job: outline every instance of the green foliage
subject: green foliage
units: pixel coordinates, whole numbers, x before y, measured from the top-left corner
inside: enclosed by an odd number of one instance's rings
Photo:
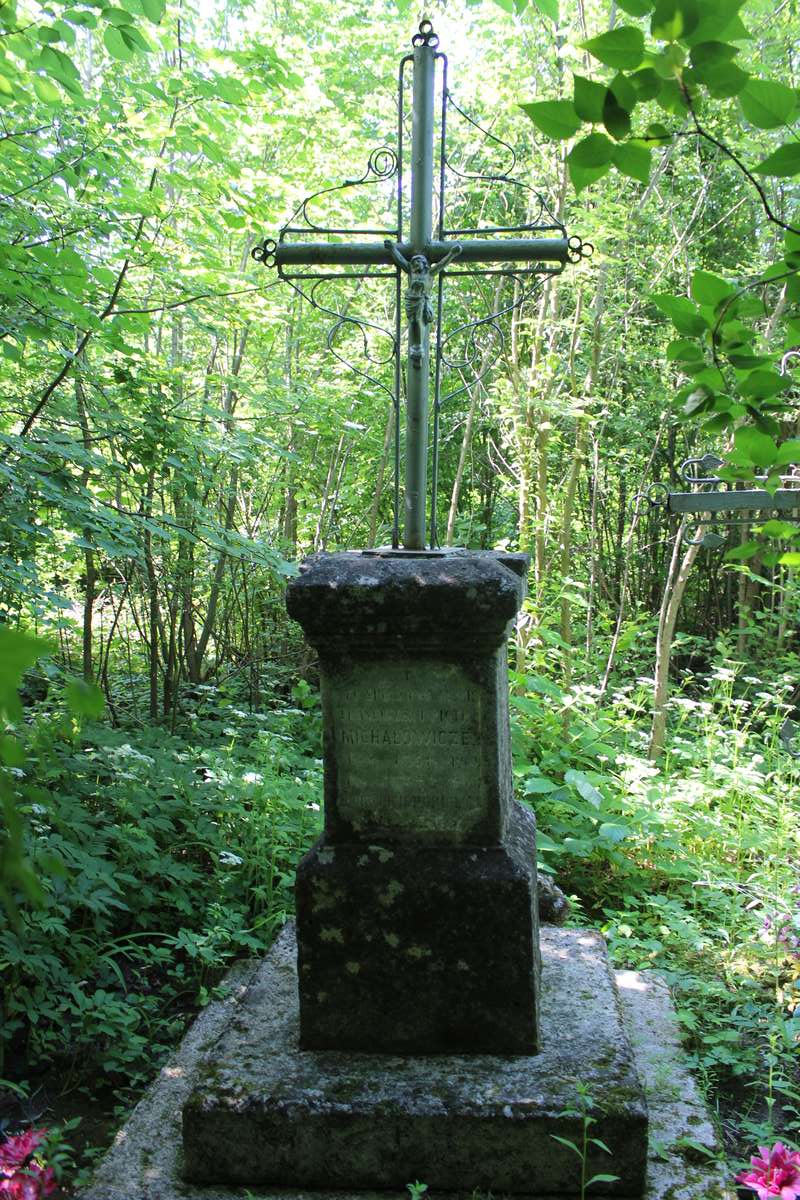
[[[596,1107],[594,1100],[585,1084],[579,1082],[576,1086],[577,1098],[577,1106],[562,1111],[558,1116],[564,1118],[576,1118],[580,1121],[581,1131],[581,1139],[579,1143],[559,1135],[551,1134],[552,1139],[568,1148],[580,1161],[580,1175],[579,1192],[580,1200],[585,1200],[587,1188],[598,1183],[612,1183],[619,1179],[617,1175],[606,1173],[595,1173],[587,1178],[590,1154],[599,1149],[603,1153],[608,1155],[612,1153],[606,1143],[591,1133],[592,1126],[597,1123],[597,1118],[591,1114]]]
[[[283,704],[266,716],[244,710],[213,688],[204,689],[183,738],[158,731],[137,731],[135,749],[129,735],[86,723],[78,736],[66,719],[43,715],[33,723],[26,737],[26,767],[17,780],[17,799],[28,816],[27,852],[42,882],[40,904],[23,908],[18,928],[0,930],[0,966],[4,980],[2,1047],[14,1057],[24,1045],[30,1063],[62,1063],[63,1079],[92,1071],[128,1086],[146,1081],[184,1027],[186,1012],[206,1002],[223,966],[234,956],[262,952],[292,908],[293,864],[319,830],[321,770],[317,713]]]
[[[730,659],[730,647],[722,641],[706,678],[692,680],[669,702],[673,717],[672,738],[662,767],[644,758],[639,718],[647,702],[643,688],[626,682],[601,698],[592,683],[576,683],[570,692],[557,685],[545,667],[518,683],[512,700],[516,775],[522,792],[536,807],[542,861],[556,872],[560,884],[580,897],[580,921],[592,916],[603,928],[616,963],[635,968],[655,966],[670,979],[695,1067],[707,1085],[740,1090],[745,1080],[760,1120],[749,1119],[750,1135],[769,1140],[780,1128],[800,1130],[800,1097],[791,1076],[800,1026],[800,980],[796,864],[800,847],[796,814],[798,759],[787,751],[779,733],[794,694],[797,655],[786,655],[763,680],[746,664]],[[766,1114],[758,1102],[761,1089],[771,1098]],[[762,630],[765,649],[774,634]]]
[[[612,167],[645,185],[651,177],[651,147],[668,145],[670,157],[687,132],[702,147],[720,152],[746,179],[769,222],[792,240],[800,235],[790,211],[778,213],[779,200],[767,194],[758,177],[789,179],[800,174],[800,150],[796,142],[797,90],[790,83],[762,76],[763,62],[753,62],[739,44],[751,36],[736,11],[744,5],[697,4],[695,0],[638,0],[624,8],[632,17],[649,21],[649,33],[658,45],[650,48],[637,24],[622,24],[580,43],[582,49],[616,74],[604,81],[573,74],[573,100],[546,101],[522,107],[544,133],[564,139],[578,137],[567,156],[571,180],[578,194],[607,175]],[[690,291],[697,308],[683,296],[661,291],[650,297],[684,338],[697,339],[698,356],[680,358],[692,380],[677,393],[683,416],[716,436],[749,420],[760,434],[775,437],[778,431],[777,417],[787,406],[775,398],[784,390],[777,373],[760,370],[761,363],[780,360],[784,348],[758,343],[771,283],[786,287],[777,316],[786,328],[787,346],[793,345],[800,289],[797,284],[798,254],[793,248],[751,280],[731,279],[706,269],[694,270]],[[762,448],[751,458],[737,442],[736,479],[777,462]],[[790,135],[764,157],[764,136],[753,131]],[[653,103],[673,118],[671,126],[649,120]],[[747,302],[750,289],[761,291],[758,307]],[[558,130],[543,116],[558,111]],[[581,137],[581,126],[593,127]],[[768,330],[775,337],[775,321]]]

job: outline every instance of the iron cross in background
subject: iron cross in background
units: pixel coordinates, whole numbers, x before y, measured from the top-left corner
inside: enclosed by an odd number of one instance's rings
[[[538,221],[522,225],[481,229],[449,229],[445,227],[446,127],[448,105],[457,108],[447,87],[447,57],[437,50],[438,39],[429,20],[423,20],[412,40],[413,52],[401,59],[398,86],[398,152],[385,147],[373,153],[363,178],[346,181],[343,187],[396,178],[396,227],[392,229],[322,229],[309,219],[306,207],[311,200],[336,189],[325,189],[304,200],[276,241],[268,239],[252,251],[254,259],[275,268],[286,281],[373,277],[376,268],[391,268],[396,289],[394,342],[395,484],[393,547],[399,546],[400,410],[402,313],[406,317],[407,343],[405,382],[405,471],[403,549],[415,551],[425,550],[431,362],[431,333],[435,330],[433,432],[430,545],[436,547],[439,417],[441,404],[443,280],[448,274],[504,274],[519,282],[523,276],[554,274],[591,253],[592,246],[568,235],[563,224],[552,216],[540,196],[505,173],[489,178],[528,190],[538,204]],[[408,236],[404,230],[404,76],[407,65],[412,64],[411,198]],[[434,237],[435,100],[437,59],[442,65],[438,166],[438,221]],[[292,241],[292,235],[309,233],[345,236],[370,235],[370,241]],[[493,324],[499,316],[519,306],[528,295],[523,286],[509,305],[473,325]],[[297,272],[305,267],[346,267],[352,270],[334,275]],[[304,226],[290,224],[301,213]],[[305,297],[321,308],[312,295]]]

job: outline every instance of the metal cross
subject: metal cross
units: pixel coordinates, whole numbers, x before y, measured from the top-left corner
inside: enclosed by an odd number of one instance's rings
[[[730,527],[748,525],[760,514],[765,521],[772,514],[800,511],[800,476],[794,473],[781,476],[781,486],[772,492],[762,488],[744,488],[724,481],[716,472],[724,463],[723,458],[710,454],[688,459],[681,464],[680,473],[690,490],[681,492],[671,491],[662,483],[651,484],[646,493],[638,495],[635,500],[643,499],[653,508],[659,508],[687,519],[689,523],[683,526],[682,539],[691,544],[698,544],[713,550],[724,544],[725,538],[709,528],[715,526]],[[755,478],[767,480],[766,475]]]
[[[305,227],[285,226],[276,242],[269,238],[252,252],[255,260],[276,268],[284,280],[342,278],[323,274],[296,274],[297,269],[310,266],[358,268],[344,277],[363,277],[376,267],[393,267],[396,284],[395,385],[395,513],[393,543],[398,547],[398,534],[401,295],[403,278],[407,280],[403,309],[407,328],[406,389],[406,439],[403,546],[407,550],[425,550],[431,339],[432,326],[436,328],[433,481],[431,504],[431,545],[436,546],[436,505],[438,422],[440,404],[442,281],[449,265],[456,264],[459,274],[554,274],[591,253],[591,246],[568,236],[561,222],[486,229],[445,230],[446,113],[451,98],[447,86],[447,57],[437,50],[438,39],[429,20],[423,20],[412,40],[413,52],[400,61],[398,96],[398,153],[384,147],[372,155],[365,176],[341,186],[352,186],[397,176],[397,229],[322,230],[307,218],[306,205],[323,192],[305,199],[293,216],[302,211]],[[407,241],[403,229],[403,98],[404,68],[413,63],[410,224]],[[434,238],[434,165],[436,60],[442,61],[442,98],[439,157],[439,221]],[[290,241],[286,235],[309,233],[385,235],[369,241]],[[480,233],[529,233],[536,231],[557,234],[550,237],[466,237]],[[432,302],[433,282],[437,282],[436,315]],[[523,187],[504,173],[495,178]],[[495,264],[524,264],[520,269]],[[539,196],[540,213],[548,210]]]

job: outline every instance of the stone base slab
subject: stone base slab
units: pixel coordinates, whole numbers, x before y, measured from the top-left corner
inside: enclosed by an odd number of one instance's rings
[[[236,966],[227,978],[228,997],[209,1006],[196,1021],[179,1050],[135,1110],[97,1170],[92,1186],[83,1195],[82,1200],[242,1200],[246,1194],[256,1200],[409,1200],[404,1187],[379,1192],[336,1187],[331,1179],[316,1190],[295,1186],[241,1188],[217,1184],[197,1185],[184,1181],[181,1145],[181,1115],[184,1104],[196,1089],[207,1058],[232,1031],[248,1027],[248,1006],[264,983],[265,964],[251,963]],[[716,1159],[719,1153],[708,1116],[680,1054],[675,1020],[666,986],[652,973],[618,972],[617,979],[623,1016],[646,1092],[650,1116],[650,1149],[641,1200],[733,1200],[725,1181],[731,1175]],[[594,936],[572,930],[546,929],[543,938],[548,962],[551,951],[563,957],[583,956],[596,946]],[[538,1195],[535,1200],[577,1200],[580,1190]],[[603,1156],[602,1171],[619,1174],[617,1161]],[[251,1152],[253,1143],[243,1138],[238,1143],[239,1155]],[[285,954],[286,942],[281,938],[270,959]],[[415,1173],[409,1161],[406,1182],[426,1178]],[[286,1013],[273,1012],[276,1026],[286,1023]],[[496,1200],[503,1191],[489,1179]],[[468,1200],[472,1187],[457,1194]],[[603,1102],[603,1093],[596,1088],[598,1104]],[[281,969],[290,975],[291,963]],[[441,1190],[430,1186],[433,1197]]]
[[[589,1146],[587,1177],[612,1171],[618,1178],[603,1184],[600,1195],[641,1196],[647,1156],[647,1111],[606,958],[605,945],[597,933],[569,930],[543,938],[542,1049],[537,1055],[498,1056],[482,1054],[404,1056],[299,1050],[295,939],[287,927],[240,1007],[238,1017],[208,1054],[183,1113],[185,1176],[193,1182],[355,1188],[402,1188],[409,1179],[422,1179],[432,1190],[484,1189],[510,1193],[571,1194],[581,1176],[575,1152],[560,1139],[582,1143],[579,1086],[595,1099],[593,1134],[611,1149],[611,1157]]]

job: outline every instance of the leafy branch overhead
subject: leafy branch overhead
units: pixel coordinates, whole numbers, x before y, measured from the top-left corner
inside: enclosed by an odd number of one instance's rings
[[[792,180],[800,174],[800,141],[797,137],[800,90],[781,79],[765,77],[767,9],[745,14],[755,33],[742,20],[743,0],[621,0],[626,22],[579,43],[582,67],[572,74],[572,97],[526,103],[521,106],[537,128],[548,137],[566,143],[566,165],[578,194],[608,174],[611,168],[653,191],[658,175],[673,170],[674,155],[684,147],[696,155],[701,179],[726,170],[733,186],[748,188],[757,205],[752,227],[753,250],[764,266],[727,278],[701,264],[691,274],[687,296],[654,289],[649,298],[652,310],[670,319],[677,335],[666,349],[669,368],[676,376],[676,402],[682,419],[700,423],[702,436],[717,445],[720,437],[735,434],[723,476],[732,482],[765,473],[764,487],[776,490],[783,472],[800,456],[798,442],[779,443],[791,400],[791,372],[785,369],[800,339],[800,231]],[[786,71],[785,60],[776,52],[771,56],[780,74]],[[597,77],[587,77],[591,59],[597,64]]]
[[[602,81],[573,74],[573,98],[528,103],[521,106],[537,127],[549,137],[564,140],[575,138],[587,125],[593,127],[570,148],[567,158],[571,182],[579,193],[616,167],[621,173],[646,184],[649,177],[653,149],[685,134],[687,117],[696,128],[709,102],[737,99],[739,120],[761,131],[787,128],[798,114],[798,91],[779,81],[760,78],[735,62],[750,34],[738,12],[745,2],[718,0],[659,0],[655,5],[646,0],[629,0],[620,6],[633,18],[649,18],[649,40],[641,27],[626,23],[580,43],[580,48],[614,74]],[[793,139],[780,145],[753,167],[755,173],[764,176],[789,177],[800,173],[800,144]],[[663,122],[672,117],[671,127]]]

